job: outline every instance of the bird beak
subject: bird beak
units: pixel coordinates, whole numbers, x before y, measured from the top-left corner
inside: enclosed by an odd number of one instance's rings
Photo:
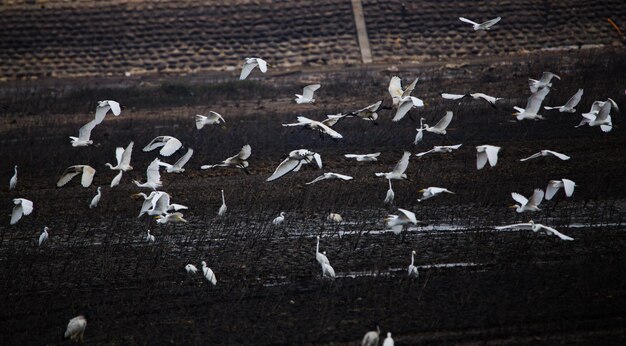
[[[153,218],[157,219],[161,219],[163,217],[160,215],[158,215]]]
[[[517,206],[516,205],[512,205],[507,208],[517,208]]]
[[[422,193],[425,191],[425,190],[426,189],[422,189],[417,192]]]

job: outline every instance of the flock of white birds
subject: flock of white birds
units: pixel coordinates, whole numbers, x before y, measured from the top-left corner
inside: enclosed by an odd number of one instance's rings
[[[401,121],[412,109],[424,107],[424,101],[412,95],[418,81],[418,77],[403,89],[400,77],[393,76],[387,88],[392,100],[392,107],[381,107],[382,100],[361,109],[343,114],[330,115],[320,121],[298,116],[295,123],[281,124],[286,127],[303,127],[336,140],[344,137],[332,127],[342,119],[353,117],[376,123],[379,109],[389,109],[395,111],[392,122]],[[171,202],[171,197],[167,192],[158,190],[163,187],[161,176],[162,167],[167,173],[183,173],[195,150],[188,147],[185,153],[173,164],[165,163],[157,157],[147,166],[145,182],[132,180],[137,187],[152,190],[148,196],[142,192],[133,196],[144,199],[138,217],[146,214],[155,218],[159,224],[187,223],[181,211],[186,210],[187,206]],[[517,120],[540,120],[545,118],[539,113],[543,101],[551,89],[553,79],[561,80],[559,76],[545,71],[539,80],[529,79],[530,95],[525,108],[514,107]],[[512,199],[518,203],[512,206],[519,213],[541,211],[539,207],[543,199],[551,200],[562,187],[567,197],[571,197],[576,185],[571,179],[549,180],[546,191],[535,189],[529,199],[516,192],[511,193]],[[288,174],[298,172],[304,165],[313,164],[319,168],[323,167],[321,154],[308,149],[298,149],[290,152],[265,181],[271,182]],[[92,145],[91,132],[102,123],[109,112],[116,116],[121,115],[120,103],[110,100],[98,102],[94,118],[79,129],[78,137],[70,137],[72,147],[82,147]],[[595,101],[589,112],[582,114],[583,118],[579,125],[599,126],[604,133],[612,130],[610,111],[619,109],[611,98],[604,101]],[[393,180],[408,180],[406,172],[412,154],[406,150],[391,171],[374,174],[388,180],[388,189],[383,203],[393,204],[395,195],[392,184]],[[124,172],[132,171],[131,160],[134,144],[132,140],[126,147],[117,147],[115,153],[116,165],[105,163],[106,168],[118,172],[110,184],[111,189],[120,184]],[[82,187],[90,187],[97,170],[90,166],[81,164],[68,167],[58,180],[57,187],[63,187],[79,175]],[[384,217],[385,227],[397,234],[419,223],[414,212],[398,207],[396,213]],[[160,156],[169,157],[183,148],[183,142],[171,136],[157,136],[141,150],[148,152],[157,150]],[[218,163],[202,165],[203,170],[218,167],[238,168],[248,174],[249,158],[252,153],[251,145],[245,144],[238,153]],[[414,143],[418,144],[423,138],[425,132],[435,135],[446,135],[446,130],[453,120],[453,113],[449,111],[433,126],[428,126],[421,117]],[[496,167],[501,147],[485,144],[476,146],[476,168],[481,171],[488,162],[491,167]],[[556,236],[564,240],[574,240],[551,227],[536,223],[531,220],[528,222],[496,227],[496,229],[525,229]],[[11,216],[11,225],[33,212],[34,202],[24,198],[13,198],[14,206]],[[442,93],[442,99],[458,101],[468,98],[485,101],[492,107],[496,107],[501,98],[479,93],[454,94]],[[65,336],[81,342],[87,322],[85,317],[81,315],[69,321]],[[335,279],[335,272],[325,252],[319,252],[320,239],[318,235],[315,256],[320,265],[323,278]],[[269,64],[261,58],[246,58],[239,78],[243,80],[257,68],[264,74]],[[212,111],[207,115],[195,115],[195,126],[200,131],[204,126],[224,123],[226,119],[220,114]],[[563,106],[544,107],[545,110],[574,113],[583,95],[583,90],[579,89]],[[315,103],[314,92],[321,88],[320,83],[303,87],[302,95],[296,94],[295,103],[300,104]],[[445,193],[450,194],[455,193],[443,187],[428,187],[419,191],[423,195],[416,201],[421,202]],[[344,181],[353,180],[351,176],[333,172],[326,172],[306,184],[312,184],[331,179]],[[428,151],[417,153],[417,157],[438,153],[451,153],[460,148],[462,144],[444,146],[436,146]],[[345,154],[345,158],[363,162],[377,162],[381,152],[362,154]],[[569,160],[570,156],[550,150],[543,150],[520,161],[543,157],[555,157],[561,160]],[[462,17],[461,21],[471,24],[475,30],[487,30],[500,21],[500,17],[480,24]],[[205,261],[201,261],[203,275],[210,284],[217,285],[217,277]],[[362,345],[378,345],[380,329],[366,333]],[[413,259],[416,252],[412,251],[407,276],[418,279],[419,273]],[[49,238],[49,228],[45,227],[38,240],[38,246],[44,246]],[[88,207],[96,208],[103,194],[100,186]],[[286,213],[282,212],[271,222],[275,227],[285,224]],[[9,190],[15,189],[18,181],[16,165],[9,184]],[[221,189],[222,204],[218,212],[218,216],[224,216],[227,210],[224,193]],[[330,213],[327,220],[338,223],[343,221],[340,214]],[[188,263],[184,269],[193,276],[198,270],[194,264]],[[145,241],[153,244],[156,240],[148,229]],[[394,345],[389,332],[383,345]]]

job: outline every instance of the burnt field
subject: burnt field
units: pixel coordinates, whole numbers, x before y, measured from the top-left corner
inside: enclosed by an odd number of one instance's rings
[[[626,236],[623,219],[626,211],[626,137],[623,118],[626,61],[624,51],[607,49],[425,64],[421,66],[378,66],[315,71],[279,71],[240,82],[231,74],[117,80],[89,79],[7,83],[0,85],[0,196],[0,340],[0,344],[68,344],[62,335],[70,318],[87,311],[86,344],[354,344],[378,324],[384,334],[390,330],[398,344],[486,344],[541,345],[624,344],[626,316]],[[183,174],[162,173],[163,187],[176,202],[190,207],[183,213],[189,224],[157,225],[152,217],[137,218],[142,202],[130,196],[140,191],[130,179],[145,180],[145,169],[158,153],[140,150],[157,135],[173,135],[195,151]],[[379,101],[391,105],[387,84],[394,74],[406,81],[420,78],[414,93],[427,104],[396,124],[391,110],[380,111],[379,126],[356,118],[344,119],[334,126],[344,140],[321,139],[316,133],[282,126],[301,114],[314,119],[358,109]],[[538,78],[544,70],[561,75],[543,105],[562,105],[579,88],[586,90],[575,114],[542,111],[547,120],[516,122],[511,114],[514,106],[525,106],[529,94],[527,78]],[[549,179],[571,178],[578,186],[572,198],[565,198],[561,190],[552,201],[543,201],[541,212],[518,214],[510,208],[512,191],[528,195],[536,188],[545,188]],[[412,157],[407,171],[410,181],[394,182],[395,204],[391,208],[383,203],[388,183],[373,173],[390,171],[405,150],[415,153],[462,142],[458,152]],[[72,149],[68,136],[77,136],[78,128],[92,119],[97,100],[116,99],[125,107],[119,117],[110,116],[92,132],[93,146]],[[290,150],[308,148],[321,154],[325,167],[319,171],[311,165],[271,183],[265,180]],[[622,109],[613,116],[614,129],[608,134],[595,127],[574,128],[594,101],[612,97]],[[398,207],[413,210],[422,224],[399,236],[384,230],[383,217]],[[115,173],[103,165],[115,161],[114,149],[133,140],[132,170],[115,189],[108,186]],[[60,189],[54,185],[66,166],[88,163],[97,170],[93,186],[84,189],[75,181]],[[532,219],[575,238],[570,242],[528,231],[496,231],[493,227]],[[203,164],[216,163],[237,153],[244,144],[251,144],[250,175],[231,168],[198,169]],[[412,144],[420,118],[433,125],[449,109],[455,114],[446,136],[428,133],[418,145]],[[478,91],[504,98],[495,109],[477,100],[448,101],[438,96],[440,92],[462,93]],[[497,166],[477,171],[475,146],[485,144],[502,146]],[[34,213],[9,227],[12,198],[30,198],[35,205]],[[315,255],[316,235],[338,276],[334,281],[323,280]],[[295,105],[292,95],[311,82],[322,83],[314,105]],[[226,124],[196,130],[193,116],[213,110],[223,114]],[[218,285],[212,286],[200,274],[189,276],[183,268],[188,262],[199,266],[204,259],[216,274]],[[417,203],[418,189],[439,185],[457,193]],[[519,159],[548,148],[572,156],[568,162],[546,157],[520,163]],[[347,153],[369,153],[381,151],[379,162],[358,163],[342,157]],[[326,171],[354,176],[352,182],[329,180],[304,185]],[[414,281],[406,276],[412,249],[421,275]],[[219,188],[225,190],[228,211],[224,217],[216,216],[221,203]],[[50,228],[49,242],[40,248],[36,242],[44,225]],[[17,190],[6,190],[15,165],[19,166]],[[98,208],[88,208],[97,186],[104,187]],[[325,221],[329,211],[341,214],[345,222],[336,225]],[[285,226],[275,227],[270,223],[282,211],[286,212]],[[154,245],[144,240],[148,228],[156,238]],[[184,149],[163,161],[173,163]]]

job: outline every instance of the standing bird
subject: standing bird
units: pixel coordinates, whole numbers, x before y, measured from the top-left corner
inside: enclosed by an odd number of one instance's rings
[[[482,145],[480,146],[476,146],[477,154],[477,169],[479,170],[486,166],[487,160],[492,168],[497,164],[498,158],[498,153],[501,148],[496,146],[488,145]]]
[[[532,93],[536,93],[540,88],[549,87],[547,88],[552,87],[552,83],[551,82],[552,78],[555,78],[559,80],[561,79],[559,76],[553,73],[549,72],[543,72],[542,76],[540,80],[530,79],[529,77],[529,84],[530,90]]]
[[[427,124],[423,124],[423,129],[426,131],[433,133],[445,135],[446,134],[446,130],[450,123],[453,117],[453,112],[451,111],[447,111],[445,115],[438,121],[436,125],[431,127]]]
[[[309,185],[322,180],[333,179],[340,179],[346,181],[352,180],[354,178],[353,177],[336,173],[328,172],[329,173],[324,173],[320,176],[319,176],[312,181],[306,183],[306,185]]]
[[[405,172],[408,167],[410,157],[411,153],[405,150],[402,157],[394,167],[391,172],[383,173],[375,173],[376,176],[380,177],[384,177],[389,180],[393,179],[400,180],[404,179],[405,180],[409,180]]]
[[[98,124],[96,120],[92,120],[80,128],[78,137],[70,136],[71,141],[71,145],[74,147],[87,146],[94,143],[90,138],[91,132],[95,127]]]
[[[422,198],[417,200],[419,201],[417,202],[421,202],[423,201],[431,198],[443,193],[456,194],[453,192],[448,190],[448,189],[437,187],[427,187],[429,188],[419,190],[418,192],[422,193]]]
[[[393,339],[392,336],[391,332],[389,332],[388,331],[387,336],[383,343],[383,346],[394,346],[395,344]]]
[[[110,100],[105,100],[103,101],[99,101],[96,109],[95,118],[96,124],[100,124],[104,119],[109,110],[113,113],[114,116],[119,116],[121,113],[121,108],[118,102]]]
[[[155,237],[150,232],[150,230],[147,230],[147,234],[145,238],[146,241],[150,243],[154,243],[155,241]]]
[[[375,153],[369,154],[345,154],[344,157],[348,158],[352,158],[359,162],[367,162],[378,161],[377,157],[381,155],[380,151]]]
[[[525,109],[515,106],[513,108],[517,111],[512,115],[515,115],[517,120],[520,121],[526,119],[537,120],[544,119],[542,115],[538,114],[539,110],[540,112],[541,104],[547,95],[550,91],[550,88],[547,86],[536,91],[528,98],[527,103]]]
[[[192,264],[188,264],[185,266],[185,270],[190,274],[195,274],[197,271],[198,270],[196,266]]]
[[[502,226],[496,227],[497,230],[516,228],[530,229],[534,232],[543,232],[548,235],[554,235],[558,237],[563,240],[570,241],[574,239],[570,237],[559,232],[555,229],[544,225],[536,223],[531,219],[528,223],[524,223]]]
[[[462,146],[462,144],[457,144],[459,145],[445,146],[434,146],[434,148],[425,152],[423,152],[415,154],[416,156],[420,157],[430,153],[449,153],[455,150],[456,150]]]
[[[459,20],[466,23],[473,25],[473,29],[476,31],[482,30],[486,31],[492,29],[490,28],[501,20],[501,16],[487,21],[482,23],[477,23],[468,19],[463,17],[459,17]]]
[[[552,107],[544,106],[544,109],[548,110],[557,109],[561,112],[575,113],[576,111],[575,107],[577,106],[581,99],[583,94],[583,89],[578,89],[578,91],[569,99],[565,105],[561,106]]]
[[[208,125],[219,124],[220,122],[225,123],[225,121],[221,114],[218,113],[213,111],[209,111],[209,115],[207,116],[201,115],[197,115],[195,116],[195,120],[196,126],[198,130],[202,129],[205,125]]]
[[[273,219],[272,224],[276,226],[281,225],[285,220],[285,212],[281,212],[279,216]]]
[[[567,179],[562,179],[560,180],[550,180],[546,188],[545,197],[546,200],[551,200],[555,194],[559,191],[560,188],[563,188],[567,197],[571,197],[573,195],[574,191],[576,185],[574,181]]]
[[[418,269],[414,264],[414,256],[416,253],[416,251],[414,249],[411,254],[411,262],[409,266],[408,267],[408,276],[412,278],[418,278],[419,274]]]
[[[182,173],[185,171],[184,166],[190,159],[194,152],[193,148],[189,148],[185,154],[174,163],[176,164],[172,165],[164,162],[159,162],[159,165],[165,167],[167,172],[170,173]]]
[[[328,278],[334,280],[336,276],[335,277],[335,272],[332,266],[328,263],[324,263],[321,265],[322,269],[322,274],[323,278]],[[327,252],[324,252],[324,256],[326,253]]]
[[[80,315],[69,320],[64,336],[65,338],[70,337],[71,340],[75,342],[84,342],[84,332],[87,325],[87,321],[84,315]]]
[[[205,261],[202,261],[201,264],[202,264],[203,274],[207,281],[208,281],[214,285],[215,286],[217,282],[216,276],[215,275],[211,268],[208,267]]]
[[[218,164],[209,165],[205,165],[201,166],[201,169],[210,169],[214,167],[230,167],[239,168],[243,170],[247,174],[251,174],[247,169],[250,163],[246,160],[251,156],[251,147],[248,143],[242,147],[239,153],[233,156],[226,159]]]
[[[320,170],[322,167],[322,162],[321,157],[319,154],[306,149],[300,149],[298,150],[294,150],[289,153],[287,158],[281,162],[272,175],[265,180],[268,181],[272,181],[277,179],[291,172],[295,172],[299,171],[302,165],[307,164],[315,162]]]
[[[96,208],[101,198],[101,187],[98,187],[97,189],[97,193],[92,199],[90,203],[90,208]]]
[[[458,94],[442,93],[441,94],[442,98],[450,100],[459,100],[465,98],[470,97],[477,100],[483,100],[490,104],[493,108],[496,108],[496,103],[498,100],[502,100],[502,98],[499,98],[487,95],[483,93]]]
[[[96,170],[92,167],[88,165],[75,165],[67,168],[64,172],[60,178],[57,183],[57,187],[61,187],[65,185],[70,181],[77,175],[81,174],[81,185],[86,188],[90,186],[93,180]]]
[[[145,153],[156,149],[162,147],[159,152],[161,156],[170,156],[180,149],[182,147],[182,143],[177,138],[170,136],[158,136],[142,149]]]
[[[42,233],[40,234],[38,242],[38,246],[40,247],[46,243],[48,239],[49,235],[48,233],[49,229],[48,227],[44,227],[44,229]]]
[[[219,207],[218,216],[222,217],[223,216],[224,216],[227,210],[227,206],[226,206],[224,194],[224,190],[220,190],[221,192],[222,200],[222,204],[220,208]]]
[[[562,160],[569,160],[570,156],[564,154],[549,150],[541,150],[541,151],[530,156],[522,159],[520,159],[521,162],[540,157],[546,157],[551,155],[556,157]]]
[[[266,61],[260,58],[246,58],[239,78],[242,80],[246,79],[253,69],[258,66],[260,71],[263,73],[267,73],[267,65],[268,65]]]
[[[297,116],[297,123],[282,124],[282,126],[288,127],[299,126],[303,126],[304,128],[313,130],[318,132],[321,136],[325,134],[335,139],[340,139],[344,137],[341,134],[334,130],[332,128],[321,122],[313,120],[303,116]]]
[[[17,179],[18,169],[17,171],[18,166],[16,164],[14,167],[14,174],[10,179],[9,186],[9,190],[12,190],[16,188],[17,183]]]
[[[312,84],[314,85],[309,85],[304,87],[303,89],[303,93],[302,95],[298,94],[295,94],[296,98],[295,97],[295,102],[298,104],[307,104],[314,103],[316,99],[313,99],[314,93],[317,90],[322,86],[319,84]]]
[[[398,106],[402,98],[409,97],[413,91],[419,78],[417,78],[403,90],[402,87],[400,78],[396,76],[393,76],[390,81],[388,88],[388,91],[392,98],[393,106]]]
[[[16,223],[21,219],[23,215],[30,215],[33,210],[33,202],[27,199],[20,198],[13,199],[14,206],[12,210],[11,219],[10,224],[12,225]]]
[[[104,164],[112,170],[117,170],[120,172],[114,178],[111,183],[111,187],[117,186],[121,180],[123,172],[126,172],[133,169],[133,168],[130,164],[134,142],[131,141],[128,146],[124,149],[123,147],[116,147],[116,157],[117,165],[115,166],[109,163]]]
[[[535,189],[532,196],[531,195],[530,200],[520,194],[515,192],[511,193],[512,198],[520,204],[515,204],[509,207],[512,208],[516,208],[516,213],[522,213],[526,211],[530,211],[534,212],[542,210],[538,207],[542,201],[544,197],[544,191],[540,189]]]
[[[337,213],[334,213],[330,212],[327,218],[328,221],[335,223],[339,223],[343,222],[343,219],[341,215]]]
[[[417,225],[417,220],[415,214],[412,212],[404,209],[398,208],[399,214],[401,215],[395,215],[391,214],[386,216],[384,219],[386,227],[390,228],[396,234],[400,234],[404,228],[410,224]]]
[[[392,186],[391,179],[388,180],[389,186],[389,190],[388,188],[384,202],[386,204],[393,204],[394,198],[395,198],[395,194],[392,188]]]
[[[147,179],[145,183],[141,183],[137,180],[133,180],[134,184],[139,187],[145,188],[149,188],[153,190],[156,190],[162,186],[162,182],[160,178],[159,166],[160,160],[156,157],[150,164],[147,169],[146,172]]]
[[[377,330],[375,331],[370,331],[365,334],[362,341],[361,345],[364,346],[378,346],[379,340],[380,329],[377,325]]]
[[[319,252],[319,248],[320,238],[321,237],[317,236],[316,253],[316,259],[320,264],[321,265],[325,264],[329,264],[329,261],[325,254]]]

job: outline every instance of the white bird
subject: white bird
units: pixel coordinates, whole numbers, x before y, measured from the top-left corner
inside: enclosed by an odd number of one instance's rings
[[[479,170],[486,166],[487,160],[492,168],[497,164],[498,158],[498,153],[501,148],[497,146],[487,145],[476,146],[477,154],[477,169]]]
[[[517,120],[520,121],[525,119],[536,120],[544,119],[542,115],[538,114],[539,110],[540,112],[541,104],[547,95],[550,91],[550,87],[546,86],[533,93],[528,99],[525,109],[516,106],[512,107],[517,111],[512,115],[515,115]]]
[[[159,165],[165,167],[167,172],[170,173],[182,173],[185,171],[184,166],[190,159],[194,152],[192,148],[188,148],[187,152],[180,158],[176,161],[174,165],[169,164],[164,162],[159,162]]]
[[[456,150],[462,146],[462,144],[457,144],[459,145],[445,146],[434,146],[433,149],[429,150],[428,151],[415,154],[416,156],[420,157],[430,153],[449,153],[455,150]]]
[[[578,89],[578,91],[567,101],[565,105],[561,106],[552,107],[544,106],[544,109],[548,110],[557,109],[561,112],[575,113],[576,111],[575,107],[577,106],[581,99],[583,94],[583,89]]]
[[[198,130],[202,129],[205,125],[210,125],[222,123],[225,123],[225,121],[221,114],[218,113],[213,111],[209,111],[209,115],[208,116],[200,115],[195,115],[195,120],[196,126]]]
[[[185,270],[190,274],[195,274],[197,271],[198,270],[196,266],[192,264],[188,264],[185,266]]]
[[[40,247],[45,244],[48,239],[49,235],[48,233],[49,229],[48,227],[44,227],[44,229],[42,233],[40,234],[38,242],[38,246]]]
[[[544,157],[552,155],[562,160],[569,160],[570,156],[564,154],[549,150],[541,150],[541,151],[530,156],[526,158],[520,159],[521,162],[540,157]]]
[[[157,136],[147,145],[143,149],[144,152],[148,152],[158,148],[162,147],[159,152],[161,156],[170,156],[182,147],[182,143],[177,138],[170,136]]]
[[[96,124],[100,124],[104,119],[107,113],[111,110],[114,116],[119,116],[121,113],[121,109],[119,103],[115,101],[109,100],[105,100],[103,101],[99,101],[96,109],[95,118]]]
[[[367,162],[378,161],[377,157],[381,155],[380,151],[375,153],[369,154],[345,154],[344,156],[347,158],[353,158],[357,160],[355,161],[362,162]]]
[[[133,180],[134,184],[139,187],[148,188],[155,190],[161,187],[162,183],[160,174],[159,170],[160,164],[159,166],[160,160],[156,157],[150,164],[147,169],[146,172],[147,179],[145,183],[141,183],[137,180]]]
[[[416,145],[423,139],[423,132],[424,130],[423,121],[426,119],[422,118],[420,120],[420,127],[418,128],[416,128],[417,133],[413,144]]]
[[[317,236],[316,255],[316,259],[319,263],[321,265],[326,264],[330,264],[328,259],[325,254],[319,252],[319,248],[320,238],[321,237]]]
[[[314,93],[317,90],[322,86],[319,84],[313,84],[311,85],[305,86],[303,89],[303,93],[302,95],[298,94],[295,94],[296,98],[295,97],[295,102],[298,104],[307,104],[314,103],[316,99],[313,99]]]
[[[388,180],[389,186],[389,190],[388,188],[384,202],[386,204],[392,204],[394,200],[395,196],[395,194],[392,188],[392,180],[390,179]]]
[[[57,187],[61,187],[65,185],[70,181],[77,175],[81,174],[81,185],[86,188],[90,186],[93,180],[96,170],[92,167],[88,165],[75,165],[67,168],[64,172],[60,178],[57,183]]]
[[[277,179],[285,175],[290,172],[295,172],[299,171],[302,165],[312,163],[310,162],[315,162],[320,170],[322,167],[322,163],[321,156],[317,153],[310,151],[306,149],[300,149],[298,150],[294,150],[289,153],[287,158],[281,162],[272,175],[265,180],[268,181],[272,181]]]
[[[394,75],[391,79],[388,87],[388,91],[392,98],[393,106],[398,106],[402,98],[410,96],[414,89],[419,78],[417,78],[403,90],[401,84],[401,79]]]
[[[527,223],[522,223],[510,225],[494,227],[498,230],[515,228],[530,229],[534,232],[543,232],[548,235],[553,235],[557,236],[561,239],[570,241],[574,239],[570,237],[561,233],[555,229],[542,224],[536,223],[532,219]]]
[[[375,331],[370,331],[365,334],[362,341],[361,345],[364,346],[378,346],[379,340],[380,329],[377,325],[377,330]]]
[[[97,193],[92,199],[90,203],[90,208],[96,208],[101,198],[101,187],[98,187],[97,189]]]
[[[400,234],[404,228],[406,226],[410,224],[417,225],[417,220],[415,214],[412,212],[404,209],[398,208],[399,214],[401,215],[397,215],[391,214],[386,216],[384,219],[386,227],[390,228],[395,234]]]
[[[263,73],[267,73],[267,62],[264,60],[260,58],[246,58],[240,75],[240,80],[242,80],[246,79],[253,69],[258,66],[260,71]]]
[[[609,98],[605,101],[599,101],[597,100],[593,102],[590,111],[582,114],[583,116],[584,117],[588,115],[598,115],[598,114],[601,109],[606,103],[610,103],[611,107],[611,109],[617,112],[619,111],[618,105],[617,105],[615,101],[610,98]]]
[[[10,179],[9,186],[9,190],[12,190],[16,188],[17,182],[18,167],[16,164],[14,167],[14,174]]]
[[[330,212],[327,218],[328,221],[335,223],[339,223],[343,222],[343,219],[341,215],[337,213],[334,213]]]
[[[87,321],[84,315],[80,315],[69,320],[64,336],[65,338],[70,337],[71,340],[75,342],[84,342],[84,332],[87,325]]]
[[[281,212],[280,215],[273,219],[272,224],[276,226],[280,225],[281,224],[285,221],[285,212]]]
[[[325,278],[333,279],[334,280],[336,276],[335,277],[335,272],[333,268],[330,264],[326,263],[324,263],[321,265],[322,269],[322,276]]]
[[[385,173],[375,173],[375,175],[379,177],[383,177],[383,175],[386,179],[409,180],[405,172],[408,166],[411,153],[405,150],[402,157],[395,166],[391,172]]]
[[[542,76],[540,80],[530,79],[529,77],[529,84],[530,90],[532,93],[536,93],[540,88],[547,87],[552,87],[552,83],[551,82],[552,78],[557,78],[558,80],[562,79],[559,76],[553,73],[549,72],[543,72]]]
[[[387,336],[383,343],[383,346],[394,346],[395,344],[393,339],[392,336],[391,332],[389,332],[388,331]]]
[[[489,103],[492,107],[496,108],[496,103],[498,100],[502,100],[504,98],[499,98],[487,95],[483,93],[456,94],[446,93],[441,93],[442,98],[452,100],[459,100],[465,98],[470,97],[477,100],[481,100],[481,99]]]
[[[427,187],[429,188],[418,190],[420,191],[417,192],[422,193],[422,198],[418,199],[418,203],[436,196],[442,193],[455,194],[454,192],[448,190],[448,189],[437,187]]]
[[[145,238],[146,241],[152,243],[156,242],[155,241],[155,237],[150,232],[150,230],[147,230],[147,234]]]
[[[583,117],[582,121],[575,127],[579,127],[585,124],[587,124],[592,127],[595,126],[599,126],[603,132],[609,132],[613,129],[612,120],[610,114],[612,107],[612,103],[605,101],[596,113],[593,105],[591,111],[582,115]],[[594,105],[599,104],[599,102],[595,100]]]
[[[463,17],[459,17],[459,20],[466,23],[472,24],[475,31],[484,30],[490,30],[490,28],[501,20],[501,16],[487,21],[482,23],[477,23],[468,19]]]
[[[171,197],[168,193],[161,191],[153,191],[148,197],[143,193],[136,194],[135,196],[144,196],[144,201],[139,216],[140,217],[145,213],[152,216],[159,215],[164,215],[171,211],[176,211],[188,209],[188,207],[180,204],[171,203]]]
[[[288,127],[297,126],[302,126],[305,128],[317,131],[321,134],[319,135],[326,134],[335,139],[340,139],[344,137],[339,133],[323,123],[318,121],[312,120],[303,116],[297,116],[297,123],[282,124],[282,126]]]
[[[71,141],[71,145],[74,147],[87,146],[94,143],[90,138],[91,132],[97,124],[96,120],[92,120],[80,128],[78,137],[70,136]]]
[[[309,185],[322,180],[331,179],[340,179],[346,181],[352,180],[354,178],[353,177],[336,173],[328,172],[329,173],[324,173],[316,178],[312,181],[311,181],[305,184]]]
[[[141,208],[140,213],[138,217],[140,217],[145,213],[152,208],[153,209],[156,204],[157,200],[161,197],[161,191],[153,191],[147,196],[143,193],[134,194],[133,197],[140,197],[140,196],[144,198],[144,201]],[[155,214],[158,215],[160,214]]]
[[[168,213],[164,215],[159,215],[155,216],[157,223],[163,224],[170,223],[187,223],[188,221],[183,218],[183,214],[179,212],[176,212],[172,213]]]
[[[217,282],[216,276],[215,275],[211,268],[208,267],[205,261],[202,261],[201,264],[202,264],[203,274],[207,281],[208,281],[214,285],[215,286]]]
[[[560,180],[550,180],[546,188],[545,197],[546,200],[551,200],[555,194],[559,191],[560,188],[563,188],[567,197],[571,197],[573,195],[574,191],[576,185],[575,182],[569,179],[562,179]]]
[[[424,107],[424,102],[420,99],[416,97],[412,96],[407,96],[399,99],[398,108],[392,120],[394,122],[400,121],[412,108]]]
[[[416,253],[416,251],[414,249],[411,254],[411,262],[409,266],[408,267],[408,276],[414,278],[418,278],[419,274],[417,266],[414,265],[414,256]]]
[[[220,217],[224,216],[227,210],[227,206],[226,206],[224,194],[224,190],[220,190],[221,192],[222,200],[222,204],[219,209],[218,214]]]
[[[120,183],[123,173],[133,169],[133,168],[130,164],[133,146],[134,146],[134,142],[131,141],[129,145],[125,149],[121,147],[116,147],[116,155],[117,165],[115,166],[109,163],[104,164],[112,170],[119,170],[119,173],[115,176],[111,182],[110,186],[113,187],[117,186]]]
[[[451,111],[447,111],[445,115],[438,121],[436,125],[431,127],[427,124],[423,124],[423,128],[427,131],[433,133],[445,135],[446,134],[446,130],[450,123],[453,117],[453,112]]]
[[[16,223],[21,219],[23,215],[30,215],[33,210],[33,202],[27,199],[21,198],[16,198],[12,200],[15,205],[14,205],[11,216],[11,220],[10,224],[12,225]]]
[[[356,116],[360,118],[365,120],[374,122],[376,124],[375,122],[378,118],[377,110],[379,109],[382,103],[382,100],[377,102],[362,109],[348,113],[346,116]]]
[[[521,213],[527,211],[532,211],[534,212],[542,210],[538,207],[542,201],[544,197],[544,191],[540,189],[535,189],[532,196],[530,196],[530,200],[520,194],[515,192],[511,193],[512,198],[520,204],[514,204],[509,208],[516,208],[516,213]]]
[[[251,156],[251,147],[248,143],[242,147],[239,153],[233,156],[226,159],[218,164],[209,165],[205,165],[201,166],[201,169],[210,169],[214,167],[233,167],[242,169],[246,174],[251,174],[247,169],[250,163],[246,160]]]

